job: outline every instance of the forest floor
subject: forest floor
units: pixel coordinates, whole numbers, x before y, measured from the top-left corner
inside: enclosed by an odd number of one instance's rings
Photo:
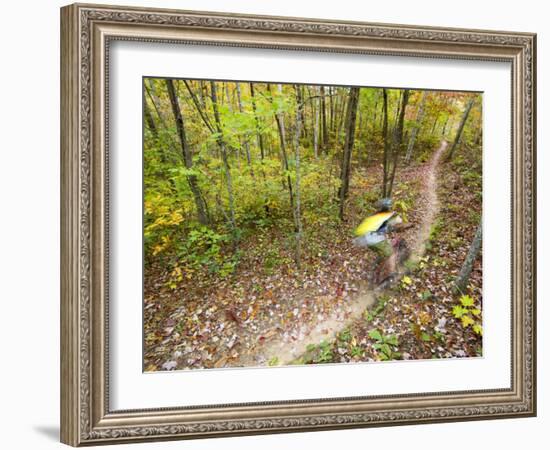
[[[185,280],[173,290],[167,285],[168,274],[159,267],[151,267],[146,277],[144,305],[145,371],[362,361],[476,356],[481,354],[481,336],[455,317],[452,312],[458,301],[450,286],[467,252],[479,217],[481,204],[459,172],[439,163],[447,145],[443,142],[428,162],[398,171],[394,197],[404,217],[413,226],[401,234],[412,250],[412,256],[403,275],[394,286],[381,292],[370,290],[367,278],[375,257],[371,251],[352,245],[353,230],[371,211],[365,210],[364,193],[380,185],[380,168],[355,169],[345,222],[334,224],[304,224],[307,241],[301,271],[296,270],[287,236],[275,228],[251,235],[238,244],[242,257],[234,273],[213,283],[213,277],[197,275]],[[481,322],[481,261],[476,261],[467,293],[473,299],[477,321]]]

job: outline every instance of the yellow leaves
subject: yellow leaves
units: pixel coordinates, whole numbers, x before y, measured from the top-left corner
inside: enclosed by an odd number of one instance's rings
[[[162,242],[158,244],[153,247],[153,255],[157,256],[156,255],[162,252],[171,245],[171,240],[169,236],[162,236],[161,241]]]
[[[482,335],[482,328],[480,322],[482,310],[474,306],[476,302],[474,298],[469,295],[462,295],[459,300],[461,304],[453,306],[453,314],[455,318],[460,319],[462,326],[466,328],[471,326],[473,331],[478,335]]]
[[[474,300],[471,296],[467,295],[462,295],[460,299],[461,304],[465,307],[472,307],[474,304]]]
[[[461,317],[462,325],[465,328],[475,323],[473,319],[469,315],[465,315]]]
[[[432,317],[428,312],[424,311],[422,311],[418,316],[418,321],[423,325],[427,325],[432,322]]]
[[[170,216],[169,224],[172,225],[179,225],[183,220],[183,218],[181,210],[176,210],[175,212],[174,210]]]
[[[178,266],[175,266],[175,267],[170,274],[170,278],[168,284],[168,286],[172,289],[176,289],[178,285],[183,279],[184,274],[182,268]]]

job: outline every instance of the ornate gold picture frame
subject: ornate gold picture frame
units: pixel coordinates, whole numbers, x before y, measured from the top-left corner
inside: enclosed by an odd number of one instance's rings
[[[536,35],[528,33],[422,27],[308,19],[74,4],[61,9],[61,381],[61,441],[73,446],[159,440],[302,431],[514,417],[527,417],[536,415],[536,266],[536,156],[535,102],[536,74]],[[511,63],[512,134],[511,277],[511,384],[509,388],[377,396],[298,400],[226,404],[118,411],[109,406],[109,274],[108,265],[109,171],[108,71],[110,44],[119,40],[173,44],[177,43],[273,49],[465,60],[474,65],[478,61],[497,61]]]

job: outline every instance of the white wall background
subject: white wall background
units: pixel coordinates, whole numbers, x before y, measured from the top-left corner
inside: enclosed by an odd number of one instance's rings
[[[2,448],[58,449],[59,386],[59,24],[59,8],[64,3],[56,0],[31,1],[10,2],[2,6],[1,48],[2,54],[0,109],[0,312],[0,407]],[[550,119],[550,100],[545,82],[550,76],[549,51],[550,33],[547,29],[548,12],[544,2],[533,0],[484,2],[468,0],[457,2],[396,0],[371,2],[317,0],[313,2],[289,0],[180,0],[144,1],[113,1],[120,4],[334,19],[539,32],[538,40],[539,206],[538,236],[539,248],[539,416],[535,418],[339,431],[149,444],[140,444],[139,449],[254,449],[307,448],[326,449],[344,446],[351,448],[461,449],[470,448],[542,448],[550,423],[548,410],[547,349],[549,334],[543,325],[550,310],[545,301],[549,289],[543,283],[548,266],[541,256],[549,251],[549,240],[545,234],[549,213],[544,194],[550,187],[550,177],[544,177],[549,161],[547,131],[544,126]]]

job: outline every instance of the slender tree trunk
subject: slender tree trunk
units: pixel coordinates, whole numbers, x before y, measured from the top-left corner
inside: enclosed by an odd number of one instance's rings
[[[426,98],[426,91],[422,91],[418,112],[416,118],[416,122],[412,131],[411,136],[409,140],[407,151],[405,159],[406,164],[409,164],[412,154],[416,138],[418,134],[421,127],[424,116],[424,110]]]
[[[473,141],[474,146],[475,145],[479,145],[481,143],[482,139],[482,129],[481,124],[480,124],[477,129],[475,137]]]
[[[398,105],[395,111],[394,122],[394,130],[397,129],[397,126],[399,114],[401,110],[401,106],[404,92],[402,90],[399,94],[398,101]]]
[[[313,137],[314,157],[317,159],[319,155],[318,149],[319,147],[319,138],[320,106],[320,102],[317,97],[313,102],[314,125],[313,132]],[[317,86],[315,89],[315,95],[320,97],[319,89]]]
[[[217,141],[220,148],[223,163],[225,171],[226,185],[229,203],[229,218],[231,228],[235,233],[236,228],[234,201],[231,172],[228,158],[226,145],[224,139],[221,121],[219,112],[217,95],[216,82],[210,81],[211,91],[211,97],[217,133]]]
[[[473,265],[479,253],[481,247],[482,237],[482,224],[480,223],[477,229],[474,237],[465,260],[459,273],[457,277],[454,282],[454,286],[458,292],[465,292],[471,272],[473,268]]]
[[[433,123],[431,130],[431,134],[432,136],[435,132],[439,119],[439,115],[437,115],[434,120]]]
[[[158,140],[158,130],[149,107],[146,100],[144,98],[144,114],[145,122],[155,142]]]
[[[389,182],[389,186],[387,194],[388,197],[391,197],[392,192],[394,183],[396,170],[403,140],[404,119],[406,107],[408,102],[409,96],[409,90],[405,89],[402,94],[401,104],[399,112],[398,120],[394,134],[393,151],[392,173]]]
[[[351,157],[354,144],[357,113],[358,102],[359,98],[359,88],[353,87],[350,91],[346,115],[346,136],[344,146],[343,157],[340,177],[341,183],[339,194],[340,205],[339,214],[341,220],[344,220],[344,205],[348,194],[351,169]]]
[[[277,111],[275,113],[275,117],[279,132],[280,144],[282,166],[283,170],[287,173],[286,178],[287,185],[289,193],[289,198],[291,210],[294,210],[294,198],[292,182],[291,177],[289,171],[289,166],[287,154],[286,149],[286,132],[284,120],[284,116],[281,112]],[[282,85],[278,83],[278,91],[281,96],[283,91]]]
[[[322,147],[325,152],[328,147],[328,134],[327,125],[326,108],[325,87],[321,85],[320,90],[321,94],[321,107],[322,129]],[[329,98],[332,99],[332,97]]]
[[[203,111],[206,111],[206,99],[205,92],[207,88],[204,81],[200,80],[202,81],[199,81],[199,101]]]
[[[337,100],[338,99],[336,91],[337,88],[330,86],[332,87],[329,87],[329,117],[328,130],[330,130],[331,132],[334,128],[336,114]]]
[[[301,122],[302,120],[301,131],[301,137],[305,140],[307,141],[308,137],[308,118],[307,111],[305,103],[304,102],[302,116]],[[301,99],[305,99],[305,88],[303,85],[299,85]]]
[[[249,167],[252,178],[254,178],[254,173],[252,165],[251,155],[250,148],[250,144],[247,135],[243,140],[243,144],[247,160],[247,163]],[[244,110],[243,110],[241,94],[240,83],[237,82],[236,85],[237,100],[239,112],[243,115]]]
[[[192,88],[187,80],[183,80],[186,87],[189,93],[194,104],[196,109],[204,123],[210,132],[213,133],[214,129],[210,122],[209,118],[207,117],[206,112],[200,101],[195,94]],[[204,99],[203,102],[204,104]]]
[[[265,155],[264,142],[261,130],[259,119],[257,113],[255,94],[254,84],[249,82],[252,103],[252,107],[256,125],[258,144],[260,150],[261,160],[263,164]]]
[[[378,90],[375,97],[375,101],[373,111],[372,130],[374,132],[376,126],[377,116],[377,109],[379,101],[380,96],[381,96],[379,91]]]
[[[475,98],[473,96],[469,101],[466,107],[464,112],[458,129],[453,143],[450,149],[446,160],[449,161],[451,160],[456,149],[460,141],[464,127],[466,123],[470,112],[473,106]]]
[[[257,113],[255,94],[254,83],[249,83],[253,113],[256,127],[258,144],[260,151],[260,158],[261,168],[260,172],[265,186],[266,183],[266,176],[264,168],[264,160],[265,156],[264,141],[259,119]],[[269,209],[268,200],[269,199],[265,198],[264,203],[264,208],[266,215],[269,215]]]
[[[156,92],[154,85],[151,79],[147,79],[147,83],[145,83],[145,87],[146,91],[150,97],[152,103],[154,108],[156,111],[159,118],[163,123],[165,122],[165,118],[160,109],[160,104],[161,106],[160,100],[157,95]]]
[[[295,86],[297,100],[296,111],[296,119],[294,140],[295,158],[295,166],[296,202],[294,210],[294,217],[296,233],[296,238],[295,257],[298,270],[301,270],[301,246],[302,234],[301,211],[301,199],[300,176],[300,148],[299,144],[302,124],[303,122],[303,104],[302,97],[299,86]]]
[[[345,119],[344,112],[348,110],[346,109],[347,105],[347,101],[346,97],[342,97],[340,103],[340,109],[338,114],[337,115],[336,119],[335,142],[339,142],[342,126],[344,126]]]
[[[149,78],[148,83],[148,87],[145,83],[145,90],[149,97],[155,111],[163,128],[167,129],[166,121],[166,117],[162,112],[160,108],[160,100],[157,95],[153,83]]]
[[[193,167],[192,153],[186,138],[185,126],[183,118],[172,80],[170,79],[165,80],[167,88],[179,138],[181,145],[183,160],[186,168],[191,170]],[[188,183],[196,204],[198,219],[200,223],[204,225],[208,224],[207,206],[205,201],[201,194],[198,184],[197,177],[193,174],[189,174],[187,177]]]
[[[449,121],[449,117],[447,117],[444,123],[444,127],[443,125],[441,136],[444,137],[445,137],[447,128]]]
[[[168,128],[165,115],[163,113],[160,108],[160,100],[156,94],[152,81],[149,78],[148,82],[148,86],[145,82],[145,90],[152,104],[157,116],[160,123],[162,129],[167,130]],[[173,136],[171,132],[167,134],[170,143],[168,147],[173,153],[177,155],[178,162],[181,155],[181,145]],[[161,155],[161,159],[164,163],[170,159],[174,160],[172,153],[170,153],[162,150]],[[159,131],[159,127],[157,127],[157,138]]]
[[[389,174],[389,164],[390,142],[390,138],[388,134],[388,94],[386,89],[383,89],[383,116],[382,133],[384,141],[383,164],[383,177],[382,196],[383,198],[387,197],[388,184]]]
[[[356,127],[355,134],[355,140],[361,142],[361,135],[363,123],[363,116],[364,116],[363,112],[359,107],[357,112],[358,118],[358,123]],[[364,159],[363,155],[361,153],[360,148],[359,146],[359,151],[362,158]]]

